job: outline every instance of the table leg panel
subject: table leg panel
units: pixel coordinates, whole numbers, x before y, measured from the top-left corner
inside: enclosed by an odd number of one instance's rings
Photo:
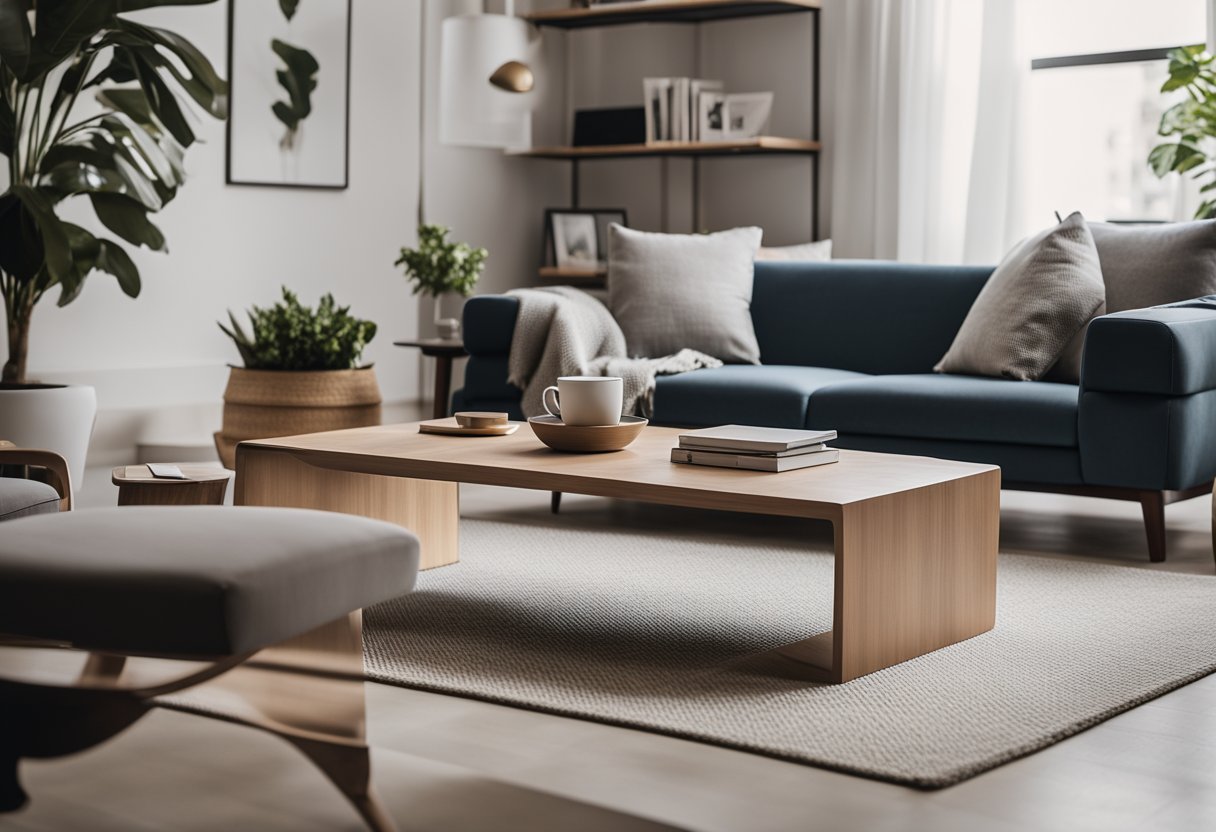
[[[334,511],[374,518],[401,525],[418,536],[421,544],[421,568],[426,569],[456,563],[459,559],[459,504],[457,483],[348,472],[312,466],[284,452],[238,447],[235,505],[294,507]]]
[[[996,569],[999,532],[1000,471],[989,472],[845,506],[837,533],[834,626],[835,670],[839,681],[846,681],[986,632],[995,625]]]

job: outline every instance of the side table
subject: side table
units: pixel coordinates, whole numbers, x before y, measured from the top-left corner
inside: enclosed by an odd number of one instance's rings
[[[180,463],[177,466],[188,479],[180,480],[153,477],[146,465],[119,466],[112,470],[112,482],[119,487],[118,505],[222,505],[232,472],[212,465]]]
[[[444,339],[434,338],[409,341],[395,341],[394,346],[419,348],[424,356],[436,358],[434,394],[433,419],[447,418],[451,391],[452,361],[468,355],[461,339]]]

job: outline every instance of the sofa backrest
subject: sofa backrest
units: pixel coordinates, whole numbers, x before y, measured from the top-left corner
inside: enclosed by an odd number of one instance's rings
[[[821,366],[873,374],[927,373],[947,351],[974,301],[993,271],[993,267],[917,265],[882,261],[835,260],[822,262],[756,262],[751,313],[764,364]]]

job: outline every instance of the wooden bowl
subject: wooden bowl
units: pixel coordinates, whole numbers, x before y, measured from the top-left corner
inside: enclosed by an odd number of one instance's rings
[[[554,450],[577,453],[602,453],[622,450],[634,441],[648,423],[647,419],[639,417],[622,417],[620,424],[609,426],[570,426],[563,423],[559,418],[551,416],[529,417],[529,425],[539,440]]]

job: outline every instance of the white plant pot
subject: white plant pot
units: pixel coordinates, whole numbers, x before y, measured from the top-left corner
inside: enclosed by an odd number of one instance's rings
[[[32,385],[0,386],[0,438],[26,448],[52,450],[64,456],[69,466],[72,492],[76,491],[82,483],[89,443],[93,432],[97,409],[96,393],[93,387],[82,385]]]

